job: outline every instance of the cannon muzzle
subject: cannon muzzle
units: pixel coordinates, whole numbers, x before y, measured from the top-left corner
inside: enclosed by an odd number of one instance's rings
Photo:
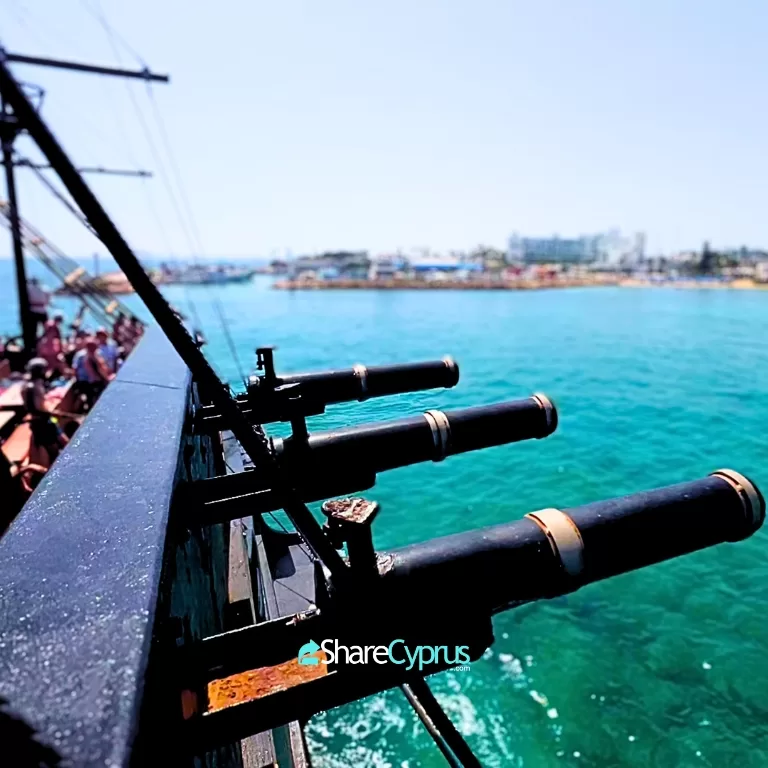
[[[380,366],[357,365],[344,369],[281,375],[274,374],[271,351],[263,347],[259,352],[267,357],[266,375],[251,377],[246,392],[236,398],[240,409],[253,425],[293,420],[297,416],[306,417],[324,414],[325,406],[432,389],[455,387],[459,380],[459,365],[449,356],[441,360]],[[197,427],[201,432],[212,433],[227,428],[227,423],[215,406],[210,405],[201,407],[197,416]]]
[[[383,581],[398,599],[419,595],[453,604],[458,612],[465,606],[494,613],[521,603],[558,596],[575,590],[581,586],[722,543],[746,539],[762,526],[765,516],[765,500],[752,481],[732,470],[719,470],[703,479],[567,509],[547,509],[534,512],[517,521],[408,546],[392,553]]]
[[[452,388],[459,382],[459,366],[452,358],[446,357],[441,360],[380,366],[357,365],[347,369],[282,375],[275,380],[278,386],[300,385],[301,397],[313,402],[326,405],[354,401],[362,401],[372,398],[438,388]],[[254,377],[248,389],[250,397],[257,399],[264,389],[262,379]]]
[[[376,576],[358,570],[361,591],[357,599],[328,591],[308,615],[280,619],[209,638],[189,648],[190,662],[201,680],[210,680],[265,666],[269,670],[295,656],[304,644],[329,638],[333,648],[378,647],[385,658],[377,663],[356,665],[340,653],[330,662],[332,673],[309,681],[298,680],[277,694],[260,696],[243,705],[210,714],[204,726],[224,729],[229,737],[245,733],[256,716],[260,725],[305,716],[405,683],[415,674],[431,674],[479,657],[493,641],[491,614],[529,602],[572,592],[581,586],[724,542],[736,542],[753,534],[765,521],[765,501],[752,481],[732,470],[719,470],[700,480],[562,510],[552,508],[533,512],[515,522],[441,538],[378,555]],[[409,673],[402,655],[407,646],[420,664]],[[458,648],[464,652],[464,660],[458,660]]]
[[[280,462],[293,474],[308,473],[325,477],[379,472],[426,461],[438,461],[456,454],[550,435],[557,428],[557,414],[554,404],[544,395],[535,395],[526,399],[452,411],[429,410],[423,414],[394,421],[351,427],[308,435],[307,440],[277,439],[273,441],[274,452]]]

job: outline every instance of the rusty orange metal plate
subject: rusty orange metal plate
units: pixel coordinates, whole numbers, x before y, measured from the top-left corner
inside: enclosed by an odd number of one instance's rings
[[[328,666],[322,662],[316,665],[300,665],[296,658],[278,665],[252,670],[209,682],[207,691],[208,697],[208,712],[214,712],[238,704],[256,699],[300,685],[328,674]],[[318,651],[315,655],[322,661],[326,658],[324,652]]]

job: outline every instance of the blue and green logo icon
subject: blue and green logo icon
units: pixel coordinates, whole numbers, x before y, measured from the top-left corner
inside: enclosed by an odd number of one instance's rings
[[[312,639],[299,648],[297,659],[299,664],[315,666],[341,663],[348,664],[366,664],[370,663],[407,665],[406,672],[416,668],[420,671],[432,664],[438,664],[463,670],[470,669],[466,665],[470,662],[469,646],[455,646],[452,655],[448,646],[419,646],[409,649],[404,639],[395,639],[389,645],[369,646],[346,646],[333,639],[326,639],[319,645]]]
[[[317,643],[311,640],[299,649],[298,656],[298,663],[301,665],[318,665],[320,661],[319,657],[315,654],[322,649]]]

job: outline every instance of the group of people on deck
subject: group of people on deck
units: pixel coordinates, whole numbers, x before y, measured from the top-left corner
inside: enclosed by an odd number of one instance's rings
[[[31,432],[30,460],[49,466],[69,440],[59,425],[59,417],[66,416],[74,427],[79,419],[77,415],[60,413],[46,401],[51,382],[63,379],[74,380],[74,390],[82,406],[76,409],[83,412],[90,410],[106,386],[114,377],[125,359],[132,351],[145,331],[139,319],[118,313],[110,330],[104,327],[91,331],[82,327],[84,305],[67,330],[62,313],[48,314],[48,294],[33,280],[28,283],[30,306],[38,340],[33,357],[26,363],[21,395]],[[10,349],[0,342],[0,363]],[[32,459],[33,455],[38,457],[45,455],[46,461]]]
[[[87,406],[92,405],[99,393],[116,373],[121,363],[133,349],[143,333],[143,324],[135,317],[127,317],[121,313],[117,314],[111,333],[102,327],[92,333],[82,328],[82,320],[86,308],[83,304],[67,335],[64,331],[64,315],[56,312],[49,320],[50,295],[34,277],[28,281],[27,289],[30,309],[38,337],[36,357],[46,362],[46,379],[50,381],[59,378],[70,378],[74,376],[87,400]]]
[[[143,325],[136,319],[118,315],[111,332],[102,327],[91,333],[80,327],[79,318],[74,322],[68,335],[63,334],[63,316],[59,314],[46,321],[36,349],[37,358],[45,361],[47,380],[74,377],[88,407],[92,406],[103,388],[114,377],[123,361],[133,349],[143,333]]]
[[[47,383],[58,378],[74,378],[76,391],[81,400],[84,411],[90,410],[108,383],[113,379],[126,356],[131,352],[143,332],[143,327],[139,321],[119,316],[110,334],[105,328],[98,328],[95,333],[89,333],[75,323],[70,334],[66,336],[62,333],[63,316],[57,314],[53,319],[45,321],[43,333],[37,344],[37,357],[30,360],[26,367],[26,378],[22,391],[24,407],[29,416],[35,452],[42,450],[48,455],[48,463],[52,462],[68,441],[68,437],[59,427],[56,420],[56,412],[51,410],[46,403]]]

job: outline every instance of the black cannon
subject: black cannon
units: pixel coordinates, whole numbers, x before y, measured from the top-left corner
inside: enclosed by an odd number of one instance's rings
[[[376,504],[355,498],[325,505],[341,540],[357,543],[356,555],[350,550],[349,568],[358,574],[359,594],[340,593],[320,570],[317,576],[317,607],[301,616],[280,619],[209,638],[189,649],[188,668],[195,669],[198,682],[235,676],[247,670],[272,669],[296,656],[306,643],[319,643],[329,674],[207,715],[196,723],[189,736],[205,747],[245,734],[253,721],[277,723],[294,718],[307,718],[320,711],[435,672],[478,658],[493,641],[492,614],[538,600],[556,597],[609,577],[722,543],[741,541],[756,532],[765,520],[765,500],[753,482],[733,470],[719,470],[699,480],[562,510],[551,508],[532,512],[519,520],[378,553],[358,545],[369,537]],[[349,661],[349,648],[386,649],[384,663],[358,665]]]
[[[271,440],[271,451],[276,463],[305,503],[368,489],[375,484],[377,473],[426,461],[441,461],[448,457],[480,449],[550,436],[556,429],[558,423],[556,407],[546,395],[538,394],[526,399],[450,411],[430,410],[420,415],[396,420],[309,434],[302,422],[289,438]],[[274,473],[257,469],[251,472],[227,475],[198,482],[188,491],[190,498],[189,524],[208,524],[235,518],[244,514],[261,514],[282,508],[281,495],[274,490]]]
[[[273,347],[257,348],[257,367],[265,373],[250,377],[246,392],[236,398],[239,408],[252,424],[263,424],[319,415],[330,405],[433,389],[455,387],[459,380],[459,366],[450,356],[439,360],[401,364],[370,366],[358,364],[346,369],[279,375],[275,373]],[[219,409],[212,404],[199,409],[196,424],[200,431],[211,433],[228,426]]]

